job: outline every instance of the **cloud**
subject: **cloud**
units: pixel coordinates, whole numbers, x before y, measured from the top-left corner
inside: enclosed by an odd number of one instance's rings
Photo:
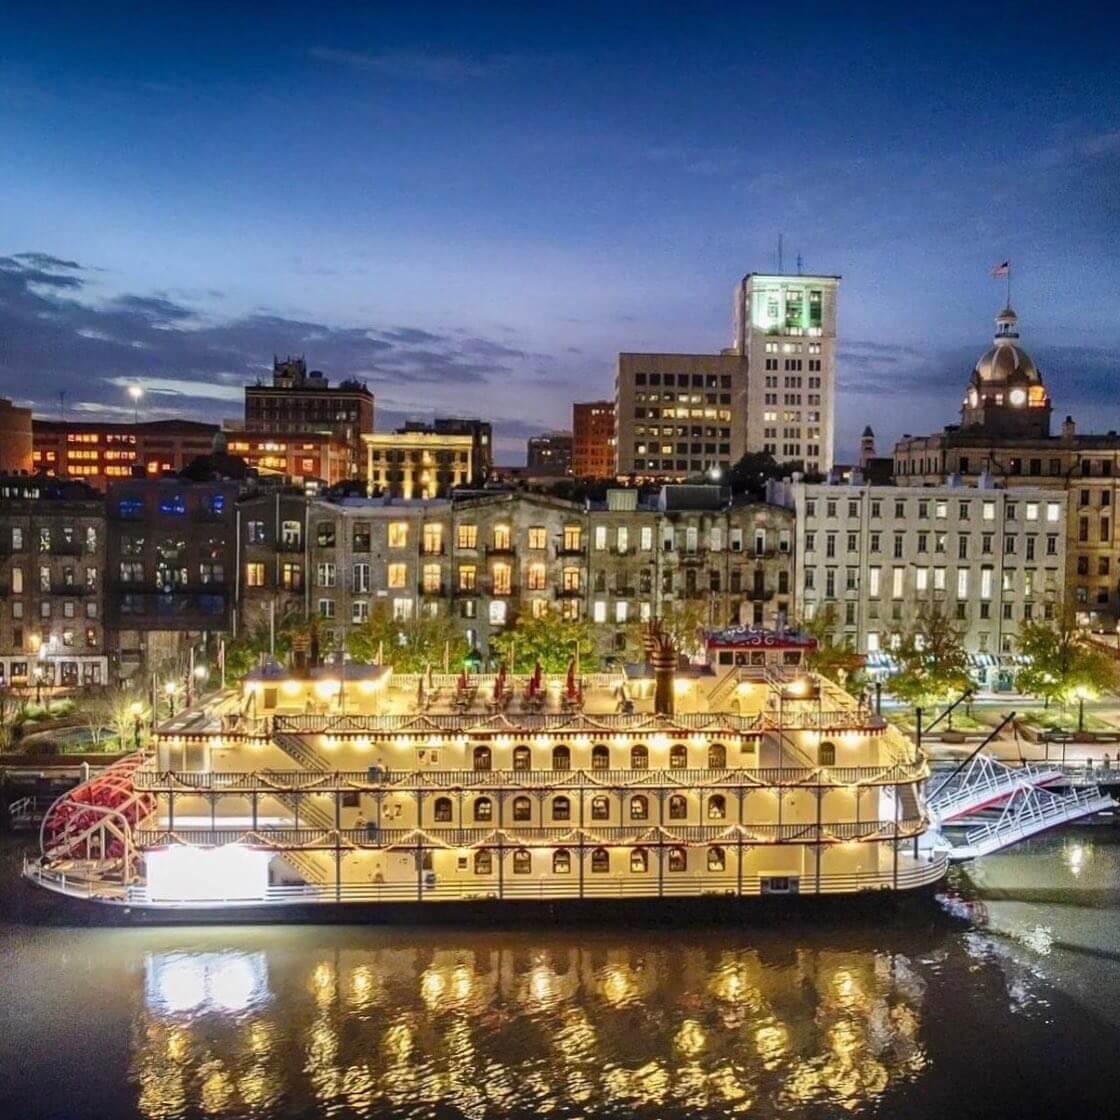
[[[34,251],[0,257],[0,392],[26,397],[43,411],[53,411],[59,390],[67,392],[69,407],[86,411],[115,411],[122,406],[122,388],[140,379],[146,387],[145,411],[171,415],[229,415],[229,405],[241,399],[242,386],[268,374],[274,354],[305,354],[310,367],[323,369],[334,380],[350,377],[395,389],[424,386],[422,399],[441,412],[464,411],[452,401],[467,388],[474,394],[492,382],[504,386],[524,376],[525,351],[476,333],[382,324],[335,325],[278,314],[267,309],[223,320],[204,315],[187,301],[161,293],[127,293],[99,301],[84,275],[94,270],[76,262]],[[470,411],[486,411],[476,400]]]

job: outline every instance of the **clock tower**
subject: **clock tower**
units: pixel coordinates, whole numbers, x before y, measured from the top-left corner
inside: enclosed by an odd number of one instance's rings
[[[989,435],[1027,437],[1047,437],[1050,433],[1051,402],[1040,373],[1031,357],[1019,345],[1018,319],[1013,309],[1008,305],[995,318],[996,330],[992,347],[981,356],[971,374],[961,410],[961,428],[966,431],[982,430]]]

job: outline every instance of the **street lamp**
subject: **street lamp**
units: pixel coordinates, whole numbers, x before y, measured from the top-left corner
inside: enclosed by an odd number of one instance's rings
[[[169,716],[173,717],[175,713],[175,697],[177,690],[177,686],[175,680],[167,680],[164,690],[167,697],[169,708]]]
[[[133,383],[128,388],[128,393],[134,404],[134,423],[138,425],[138,412],[139,404],[144,392],[143,387],[138,383]]]
[[[1084,703],[1086,698],[1092,698],[1093,693],[1083,686],[1078,686],[1075,691],[1075,695],[1078,700],[1078,732],[1084,732]]]
[[[133,701],[130,706],[129,710],[134,719],[134,748],[139,751],[140,743],[141,715],[144,707],[140,701]]]

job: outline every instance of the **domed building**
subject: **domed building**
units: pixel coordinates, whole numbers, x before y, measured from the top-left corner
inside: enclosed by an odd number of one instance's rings
[[[1051,405],[1041,374],[1030,355],[1019,344],[1018,317],[1009,305],[995,318],[996,330],[992,346],[979,358],[970,377],[961,411],[961,429],[982,428],[993,434],[1024,436],[1049,436]]]
[[[990,347],[982,354],[969,375],[958,423],[927,435],[904,434],[894,447],[894,481],[897,486],[975,485],[1018,490],[1021,503],[1014,523],[1000,527],[1011,543],[992,540],[992,549],[1010,549],[1004,555],[1018,560],[1011,584],[1024,588],[1029,578],[1032,602],[1009,609],[1005,603],[993,603],[987,608],[997,626],[988,648],[1011,653],[1020,622],[1056,609],[1059,601],[1073,602],[1080,624],[1114,633],[1120,618],[1120,527],[1116,513],[1120,500],[1120,432],[1080,433],[1068,415],[1056,433],[1051,433],[1051,399],[1037,364],[1020,343],[1018,316],[1009,305],[995,317],[996,331]],[[1064,492],[1064,579],[1054,581],[1052,590],[1039,598],[1035,588],[1054,563],[1046,527],[1029,520],[1038,507],[1036,496]]]

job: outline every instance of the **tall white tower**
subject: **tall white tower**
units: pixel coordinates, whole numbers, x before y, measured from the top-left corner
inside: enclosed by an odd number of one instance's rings
[[[779,462],[802,461],[807,470],[826,472],[833,466],[836,369],[836,328],[839,276],[765,274],[749,273],[736,286],[734,296],[734,327],[733,352],[748,358],[748,375],[746,447],[749,452],[769,451]]]

